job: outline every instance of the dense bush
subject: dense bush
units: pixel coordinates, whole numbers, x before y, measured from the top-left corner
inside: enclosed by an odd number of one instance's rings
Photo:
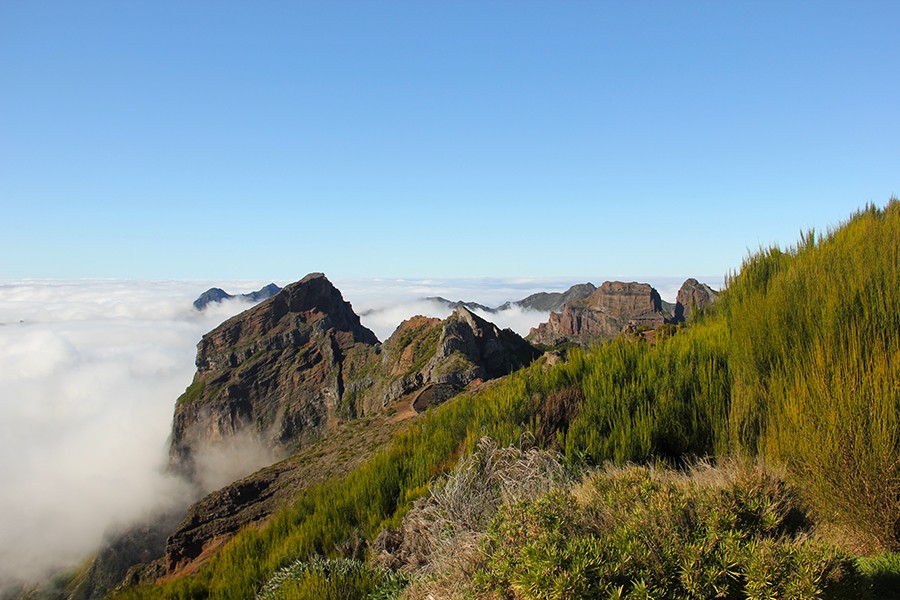
[[[711,598],[864,598],[868,590],[851,557],[834,547],[805,537],[807,521],[794,493],[785,482],[760,469],[705,470],[692,476],[635,467],[594,474],[576,491],[557,490],[538,499],[502,506],[483,543],[487,566],[475,577],[481,592],[503,598],[539,599],[604,598],[706,599]]]
[[[859,547],[900,549],[900,316],[900,202],[893,200],[883,211],[871,206],[840,228],[819,238],[811,232],[786,253],[773,248],[749,258],[730,283],[719,311],[729,330],[729,367],[733,384],[728,430],[733,451],[763,454],[769,461],[786,463],[822,516],[851,529]]]
[[[327,559],[317,556],[305,561],[298,560],[276,572],[257,595],[255,600],[356,600],[362,598],[392,598],[403,588],[405,581],[401,575],[381,569],[373,568],[365,562],[352,559]]]
[[[587,353],[572,352],[568,366],[572,379],[578,381],[584,400],[565,437],[565,450],[571,458],[598,464],[608,460],[618,462],[643,461],[656,457],[678,460],[686,456],[708,455],[725,446],[726,434],[724,427],[730,400],[730,376],[727,363],[727,333],[719,322],[695,327],[686,335],[677,335],[654,346],[621,338]]]

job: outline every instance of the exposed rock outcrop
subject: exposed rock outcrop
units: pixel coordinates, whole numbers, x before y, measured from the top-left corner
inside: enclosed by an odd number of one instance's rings
[[[674,320],[677,322],[687,321],[691,316],[692,312],[704,309],[711,305],[718,299],[719,293],[706,284],[700,282],[693,278],[689,278],[682,285],[678,292],[674,309]]]
[[[214,287],[202,293],[193,303],[194,308],[198,310],[203,310],[209,303],[218,303],[230,299],[236,298],[250,302],[259,302],[267,299],[278,293],[282,288],[273,283],[271,283],[256,291],[244,294],[234,295],[230,294],[219,288]]]
[[[384,345],[384,365],[391,380],[386,385],[383,397],[384,405],[401,396],[430,385],[442,386],[431,391],[439,398],[446,397],[448,389],[460,390],[472,381],[492,379],[509,373],[528,364],[539,356],[539,352],[526,341],[509,329],[500,330],[497,326],[479,317],[467,308],[460,305],[451,316],[442,321],[436,318],[416,317],[403,322]]]
[[[620,333],[626,325],[657,327],[672,317],[665,312],[658,292],[648,284],[632,282],[605,282],[585,299],[567,303],[561,313],[552,312],[548,321],[533,329],[528,337],[534,343],[549,345],[571,342],[586,345],[593,342],[611,339]]]
[[[483,319],[464,307],[460,307],[442,323],[442,330],[435,353],[424,369],[426,379],[438,383],[453,383],[466,384],[476,379],[489,379],[505,375],[526,365],[541,354],[526,341],[509,329],[501,330],[495,325]]]
[[[585,345],[614,338],[623,331],[636,332],[654,329],[665,323],[679,323],[689,319],[693,311],[706,308],[716,301],[718,293],[707,285],[690,278],[680,287],[675,304],[662,301],[656,289],[645,283],[606,282],[584,299],[568,301],[560,312],[551,312],[548,321],[531,330],[528,339],[534,343],[551,346],[563,343],[574,343]]]
[[[276,453],[287,453],[319,438],[324,428],[337,419],[355,417],[367,411],[359,392],[368,386],[365,367],[378,353],[378,341],[374,334],[362,325],[350,306],[324,275],[317,273],[287,287],[268,300],[230,319],[203,337],[198,346],[195,379],[176,403],[170,452],[173,464],[188,475],[194,475],[194,461],[199,453],[209,448],[226,447],[241,434],[244,441],[251,439],[263,449]]]
[[[528,343],[510,330],[501,330],[461,306],[444,321],[417,316],[401,325],[382,348],[374,334],[365,328],[338,290],[321,274],[313,274],[289,286],[270,299],[230,319],[203,337],[198,346],[194,381],[177,402],[170,451],[173,464],[190,476],[195,475],[197,461],[208,448],[227,450],[238,441],[282,457],[319,438],[324,431],[339,421],[372,414],[401,396],[433,383],[460,389],[473,380],[494,378],[525,365],[538,355]],[[447,389],[434,397],[447,397]]]

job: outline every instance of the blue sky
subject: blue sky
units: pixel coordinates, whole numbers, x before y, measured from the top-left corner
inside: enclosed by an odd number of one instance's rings
[[[738,266],[748,250],[771,243],[792,244],[802,229],[832,226],[869,201],[881,205],[900,192],[900,50],[896,37],[900,6],[897,2],[196,2],[5,2],[0,11],[0,279],[101,277],[294,280],[313,270],[333,277],[563,277],[720,275]]]

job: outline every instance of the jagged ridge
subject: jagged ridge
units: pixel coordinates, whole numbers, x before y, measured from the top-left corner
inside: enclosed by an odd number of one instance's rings
[[[209,289],[201,294],[193,303],[194,308],[198,310],[203,310],[209,303],[219,303],[225,300],[236,298],[246,301],[253,302],[259,302],[275,295],[282,289],[274,283],[270,283],[257,291],[236,295],[229,294],[220,288],[214,287]]]

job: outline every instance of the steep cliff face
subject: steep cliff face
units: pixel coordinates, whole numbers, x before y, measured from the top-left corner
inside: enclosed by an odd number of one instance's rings
[[[610,339],[619,334],[626,325],[657,327],[672,316],[665,312],[658,292],[648,284],[632,282],[605,282],[584,300],[568,302],[561,313],[551,313],[549,321],[532,330],[528,338],[535,343],[550,345],[568,342],[583,344]]]
[[[658,313],[661,308],[661,299],[657,291],[650,284],[632,282],[628,283],[616,281],[612,282],[607,281],[585,299],[584,305],[589,308],[603,312],[621,320],[633,317],[637,315]]]
[[[349,304],[323,274],[317,272],[287,287],[270,299],[230,319],[205,336],[198,345],[197,370],[193,382],[178,400],[174,417],[170,453],[173,465],[193,476],[196,458],[206,450],[225,449],[239,441],[251,440],[261,448],[276,454],[290,452],[320,437],[324,428],[338,419],[355,417],[367,411],[358,391],[366,387],[367,366],[374,361],[379,350],[376,336],[363,326]]]
[[[686,321],[690,318],[693,311],[702,310],[714,303],[718,298],[719,294],[709,286],[693,278],[689,278],[682,285],[677,295],[674,313],[674,317],[677,322]]]

